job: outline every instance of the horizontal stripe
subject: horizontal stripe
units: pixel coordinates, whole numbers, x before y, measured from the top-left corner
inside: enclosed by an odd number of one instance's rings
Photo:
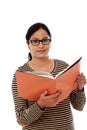
[[[77,90],[73,91],[69,97],[62,102],[61,102],[55,107],[47,108],[42,111],[38,106],[36,102],[23,99],[23,98],[18,97],[18,95],[17,84],[15,75],[14,73],[12,84],[12,90],[13,98],[14,102],[15,110],[17,121],[19,124],[25,124],[28,126],[23,126],[22,130],[74,130],[73,119],[71,108],[70,99],[74,97],[75,97],[75,99],[73,103],[74,108],[78,110],[82,110],[84,106],[85,102],[85,93],[79,92]],[[60,60],[54,60],[55,62],[55,66],[52,72],[53,77],[54,76],[60,72],[68,66],[68,64]],[[18,69],[22,71],[32,71],[32,70],[26,62],[24,65],[19,67]]]

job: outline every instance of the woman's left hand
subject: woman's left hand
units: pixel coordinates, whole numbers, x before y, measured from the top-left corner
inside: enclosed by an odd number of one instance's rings
[[[76,82],[78,86],[78,90],[80,91],[84,88],[84,84],[85,86],[87,82],[86,79],[86,78],[82,72],[77,78]]]

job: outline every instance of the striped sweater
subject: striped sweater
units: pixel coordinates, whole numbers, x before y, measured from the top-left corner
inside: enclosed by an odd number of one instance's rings
[[[12,82],[12,92],[15,109],[15,110],[17,121],[22,127],[22,130],[74,130],[73,115],[72,116],[71,105],[72,105],[74,109],[79,110],[79,111],[83,110],[86,100],[85,93],[84,91],[80,92],[78,90],[74,90],[69,96],[69,97],[61,102],[55,107],[46,108],[43,110],[41,110],[35,101],[32,101],[18,97],[18,93],[17,86],[16,78],[15,74],[14,74]],[[64,69],[69,65],[63,61],[54,59],[55,63],[55,66],[52,72],[51,72],[53,76],[54,76]],[[33,71],[31,67],[27,64],[29,63],[27,61],[24,65],[19,67],[18,70],[23,71]]]

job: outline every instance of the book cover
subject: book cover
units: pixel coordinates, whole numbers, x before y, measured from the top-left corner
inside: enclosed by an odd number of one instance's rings
[[[31,71],[22,72],[17,70],[16,72],[16,76],[18,91],[18,96],[23,98],[26,99],[35,101],[39,99],[41,93],[45,91],[46,90],[47,90],[49,95],[52,94],[56,93],[58,89],[59,90],[62,90],[62,94],[59,99],[58,102],[60,102],[67,98],[72,91],[77,87],[75,83],[76,80],[78,75],[80,74],[80,69],[81,61],[82,57],[81,57],[71,65],[58,74],[54,77],[49,73],[41,72],[29,72]]]

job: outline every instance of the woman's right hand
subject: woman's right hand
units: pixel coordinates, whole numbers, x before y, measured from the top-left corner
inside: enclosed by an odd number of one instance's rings
[[[42,109],[48,107],[53,107],[57,105],[59,97],[60,97],[62,93],[59,89],[55,94],[49,95],[48,94],[47,90],[45,90],[40,96],[39,100],[37,102],[38,106]]]

